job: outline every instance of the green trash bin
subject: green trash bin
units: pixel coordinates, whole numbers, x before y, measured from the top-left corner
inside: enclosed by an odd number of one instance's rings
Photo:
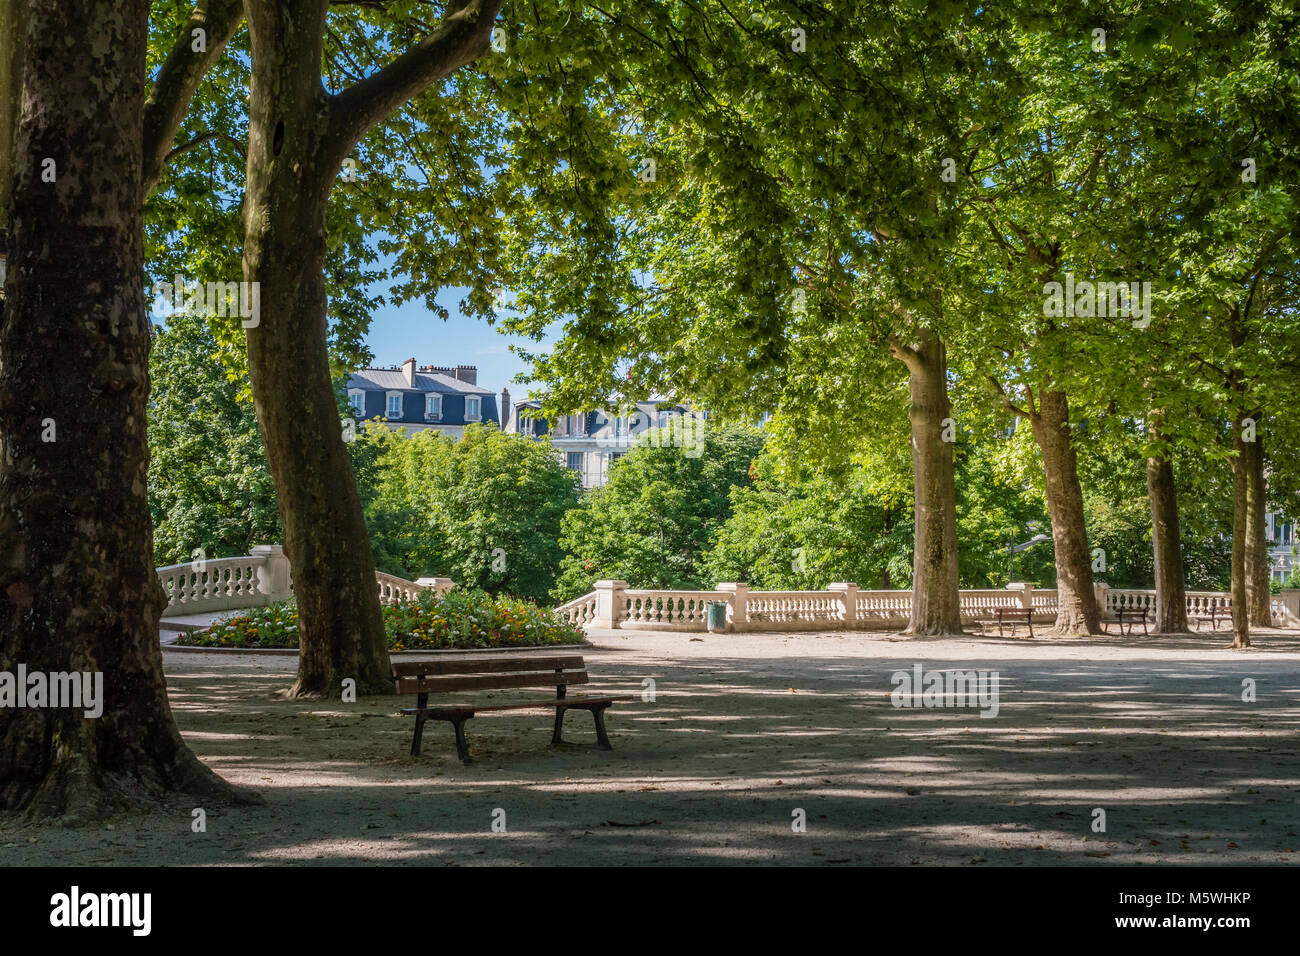
[[[722,601],[708,601],[707,606],[707,630],[712,633],[725,632],[727,624],[727,615],[728,602]]]

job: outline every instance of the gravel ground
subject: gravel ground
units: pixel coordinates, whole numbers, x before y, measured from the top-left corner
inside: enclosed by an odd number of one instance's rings
[[[208,811],[206,833],[191,832],[192,806],[121,818],[96,828],[24,827],[0,817],[0,865],[233,864],[880,864],[962,865],[1279,864],[1300,861],[1300,632],[1263,630],[1249,652],[1228,651],[1225,635],[1074,640],[910,639],[860,633],[707,635],[610,631],[596,633],[585,652],[594,680],[588,692],[637,694],[607,713],[613,752],[596,751],[588,714],[569,713],[564,748],[549,749],[550,712],[483,714],[466,725],[475,764],[458,764],[448,724],[429,723],[422,756],[409,757],[410,719],[397,716],[397,697],[365,698],[351,705],[280,700],[297,660],[277,655],[164,652],[173,708],[189,745],[218,773],[263,795],[265,806]],[[892,672],[925,668],[997,671],[1000,696],[996,718],[972,709],[894,708]],[[1241,700],[1246,678],[1255,681],[1256,701]],[[1096,809],[1105,810],[1106,832],[1093,832]],[[645,678],[655,680],[654,701],[641,699]]]

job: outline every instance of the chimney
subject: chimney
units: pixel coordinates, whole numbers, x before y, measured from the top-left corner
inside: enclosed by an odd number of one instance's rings
[[[512,409],[510,402],[510,395],[507,389],[501,389],[499,417],[501,430],[506,431],[511,419]]]
[[[477,385],[477,366],[458,365],[454,376],[459,380],[472,385]]]
[[[416,361],[414,357],[407,359],[402,366],[402,370],[406,383],[408,387],[414,387],[415,383]]]

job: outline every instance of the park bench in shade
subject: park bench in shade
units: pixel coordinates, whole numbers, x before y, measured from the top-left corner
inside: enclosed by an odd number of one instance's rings
[[[1192,613],[1188,615],[1188,620],[1196,625],[1197,630],[1201,630],[1201,625],[1207,621],[1211,623],[1212,630],[1217,631],[1217,622],[1222,619],[1231,629],[1232,623],[1232,603],[1229,599],[1225,601],[1213,603],[1204,613]]]
[[[1022,624],[1026,626],[1030,638],[1034,638],[1032,616],[1034,612],[1032,608],[1021,608],[999,607],[994,609],[994,620],[980,622],[983,635],[989,636],[996,625],[999,638],[1003,636],[1004,626],[1010,626],[1010,637],[1016,637],[1017,628]]]
[[[402,709],[401,713],[415,715],[415,727],[411,750],[412,756],[420,754],[423,726],[428,719],[449,721],[454,727],[459,760],[467,764],[471,762],[464,734],[464,723],[477,713],[517,709],[555,709],[552,746],[560,745],[562,723],[565,712],[571,709],[587,710],[593,714],[598,748],[612,750],[604,726],[604,711],[616,701],[631,699],[632,695],[572,698],[566,696],[568,685],[589,683],[582,655],[575,654],[541,655],[523,653],[509,656],[490,656],[395,663],[391,667],[398,695],[417,694],[417,707]],[[430,695],[533,687],[555,687],[555,699],[501,704],[429,706]]]

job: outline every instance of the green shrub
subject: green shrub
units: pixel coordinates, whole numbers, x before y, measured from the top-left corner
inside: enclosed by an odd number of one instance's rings
[[[482,590],[454,589],[440,598],[426,591],[417,599],[383,607],[383,616],[389,650],[518,647],[583,643],[583,631],[529,602],[502,596],[494,598]],[[290,648],[298,646],[298,610],[293,600],[251,610],[180,637],[178,645],[244,648]]]

